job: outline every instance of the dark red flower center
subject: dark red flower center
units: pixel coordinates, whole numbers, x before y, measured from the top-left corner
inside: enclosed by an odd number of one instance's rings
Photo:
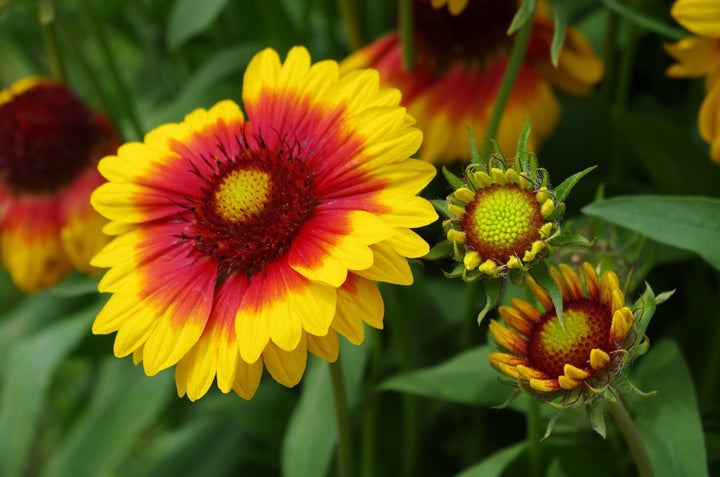
[[[302,226],[310,217],[317,200],[314,183],[314,175],[305,164],[300,145],[284,143],[277,149],[270,149],[258,135],[248,138],[240,138],[241,151],[232,157],[215,158],[217,172],[211,178],[206,178],[199,200],[191,200],[194,226],[192,235],[182,237],[192,242],[194,248],[217,262],[220,279],[238,271],[251,275],[264,269],[266,265],[282,257],[290,248],[292,241]]]
[[[57,84],[39,84],[0,105],[0,178],[13,192],[41,193],[52,192],[68,184],[85,168],[90,164],[92,151],[101,134],[92,112],[65,86]]]
[[[442,70],[457,61],[482,65],[508,50],[512,42],[506,32],[518,8],[517,2],[513,0],[471,0],[459,15],[452,15],[447,8],[436,9],[432,8],[430,1],[415,1],[415,39],[419,61],[424,60],[430,66],[434,66]]]
[[[569,363],[581,369],[589,369],[589,359],[591,350],[596,348],[608,352],[612,350],[610,339],[610,331],[612,320],[612,314],[610,308],[601,302],[585,298],[581,298],[564,304],[563,313],[563,326],[560,325],[554,310],[545,313],[541,318],[541,323],[536,326],[528,340],[528,350],[527,357],[532,367],[548,374],[551,378],[555,378],[563,374],[564,364]]]

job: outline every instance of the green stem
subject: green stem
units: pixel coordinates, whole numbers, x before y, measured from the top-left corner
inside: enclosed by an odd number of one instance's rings
[[[349,410],[347,404],[343,374],[339,358],[333,363],[329,363],[330,375],[334,401],[338,438],[337,452],[338,470],[339,477],[354,477],[354,467],[352,455],[352,441],[349,418]]]
[[[406,71],[413,71],[415,64],[414,26],[414,19],[413,0],[399,0],[399,32],[403,55],[403,65]]]
[[[363,416],[362,435],[361,475],[364,477],[373,477],[377,475],[375,470],[378,421],[378,398],[376,394],[371,394],[366,401],[366,408]],[[381,346],[380,337],[377,330],[370,328],[366,330],[366,341],[370,347],[371,360],[366,384],[373,387],[379,380],[384,360],[383,352]]]
[[[715,402],[715,394],[717,390],[718,378],[717,378],[720,371],[720,320],[715,320],[716,325],[709,352],[710,354],[706,360],[706,364],[702,387],[702,392],[708,402]],[[720,274],[715,274],[719,283],[720,283]]]
[[[540,421],[540,404],[536,399],[530,398],[526,414],[526,435],[528,450],[528,457],[529,471],[528,475],[532,477],[537,477],[541,475],[541,456],[540,443],[542,436]]]
[[[487,139],[495,139],[499,128],[502,115],[511,93],[523,62],[533,27],[532,13],[529,19],[522,25],[517,33],[506,69],[496,97],[495,103],[490,120],[488,124],[486,135]],[[491,145],[489,141],[485,141],[481,156],[482,160],[488,157]]]
[[[641,437],[638,432],[629,414],[619,398],[615,401],[609,401],[607,406],[625,439],[628,445],[636,463],[640,477],[652,477],[654,474],[649,458]]]
[[[637,44],[638,28],[636,24],[630,23],[625,24],[626,43],[623,49],[619,71],[615,105],[615,110],[624,110],[628,99],[630,86],[632,75],[632,71],[635,65],[635,56]],[[633,0],[632,5],[634,10],[640,10],[642,4],[642,0]]]
[[[359,49],[362,45],[362,41],[355,7],[352,0],[338,0],[338,7],[340,11],[348,38],[349,44],[352,50]]]
[[[114,124],[119,132],[119,119],[111,105],[109,99],[104,92],[97,77],[90,66],[72,32],[60,11],[56,8],[55,13],[55,21],[60,32],[64,38],[79,67],[82,71],[101,104],[102,109],[108,113],[113,119]]]
[[[653,18],[645,16],[625,6],[616,0],[603,0],[603,4],[612,12],[621,15],[634,24],[642,27],[649,31],[664,37],[669,40],[677,41],[687,36],[687,33],[681,29],[672,27]]]
[[[59,47],[59,43],[56,30],[54,24],[55,18],[54,7],[51,1],[43,1],[39,3],[39,19],[42,27],[43,35],[46,45],[53,79],[60,83],[66,83],[66,74]]]
[[[384,297],[388,308],[393,310],[392,316],[388,316],[385,321],[387,324],[399,356],[400,367],[402,371],[409,372],[415,368],[413,352],[405,330],[402,324],[407,322],[407,317],[403,311],[401,301],[397,295],[397,287],[388,285],[385,289]],[[417,462],[418,446],[418,400],[410,394],[402,394],[403,431],[402,475],[407,477],[415,475],[415,467]]]
[[[134,102],[131,94],[128,88],[122,79],[118,66],[110,49],[105,35],[100,27],[96,17],[86,0],[79,0],[80,8],[86,23],[89,25],[91,33],[99,46],[113,82],[118,93],[126,116],[130,122],[138,139],[143,138],[144,132],[134,106]]]

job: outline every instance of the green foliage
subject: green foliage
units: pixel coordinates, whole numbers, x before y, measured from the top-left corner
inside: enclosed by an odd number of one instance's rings
[[[582,209],[584,213],[633,230],[661,243],[697,253],[716,269],[720,269],[720,223],[717,219],[720,215],[720,200],[706,197],[654,196],[637,195],[633,196],[618,197],[591,204]]]

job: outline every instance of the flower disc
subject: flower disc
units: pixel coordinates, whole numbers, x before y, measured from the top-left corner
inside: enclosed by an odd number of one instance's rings
[[[533,193],[515,184],[504,185],[495,184],[476,191],[475,198],[466,207],[466,211],[460,223],[460,228],[467,233],[467,244],[479,253],[482,257],[491,258],[500,263],[505,263],[512,256],[522,256],[539,237],[539,230],[544,222],[539,205]]]

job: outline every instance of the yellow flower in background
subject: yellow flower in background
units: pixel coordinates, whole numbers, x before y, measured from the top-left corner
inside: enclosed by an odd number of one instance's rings
[[[276,52],[268,48],[255,56],[244,73],[243,98],[247,120],[236,103],[224,100],[208,110],[195,110],[181,124],[167,124],[148,133],[143,143],[128,143],[100,162],[99,169],[109,182],[97,190],[91,200],[96,209],[112,221],[106,230],[118,236],[94,258],[94,265],[110,268],[98,288],[113,295],[95,321],[92,331],[103,334],[117,331],[114,353],[119,357],[132,354],[150,376],[177,363],[175,375],[179,395],[195,400],[204,395],[216,377],[219,389],[250,399],[256,391],[264,367],[281,384],[293,387],[303,376],[308,351],[331,362],[337,358],[340,334],[356,345],[364,340],[363,322],[381,329],[384,305],[374,280],[407,285],[414,281],[406,258],[426,255],[429,246],[410,229],[428,224],[437,217],[430,203],[416,195],[435,175],[435,167],[409,157],[417,151],[423,136],[400,103],[400,91],[380,88],[377,71],[361,70],[340,76],[336,61],[323,61],[312,65],[306,48],[295,47],[282,64]]]
[[[89,205],[90,194],[103,180],[96,168],[98,158],[116,151],[119,141],[106,119],[94,113],[66,86],[41,78],[26,78],[15,83],[0,93],[0,253],[2,264],[20,289],[30,293],[53,285],[74,268],[87,273],[98,272],[90,263],[90,258],[110,240],[101,231],[106,221]]]
[[[487,126],[501,81],[506,70],[513,38],[506,33],[520,2],[505,0],[475,0],[455,14],[445,9],[435,10],[442,3],[417,0],[414,4],[414,20],[416,63],[412,71],[404,71],[402,51],[397,32],[379,39],[350,55],[341,65],[342,71],[373,66],[380,71],[382,84],[399,88],[403,94],[403,103],[422,129],[425,137],[419,158],[434,163],[449,163],[456,159],[468,161],[470,144],[466,126],[470,128],[478,140],[485,140]],[[553,130],[560,115],[560,107],[553,91],[553,85],[571,94],[581,95],[589,93],[592,86],[600,80],[603,72],[603,64],[585,38],[576,30],[569,28],[558,68],[552,66],[550,56],[553,29],[548,6],[541,2],[538,8],[527,53],[503,116],[496,139],[502,150],[510,150],[515,144],[528,115],[534,126],[529,148],[535,149]]]
[[[541,304],[543,310],[517,297],[511,300],[512,306],[502,306],[497,310],[509,328],[492,319],[489,328],[491,334],[503,351],[489,355],[490,363],[504,374],[514,379],[532,393],[540,393],[550,400],[554,398],[554,394],[567,396],[569,391],[574,391],[574,402],[584,393],[586,399],[603,390],[609,385],[614,374],[619,373],[627,358],[628,350],[636,341],[633,312],[625,304],[625,299],[617,275],[611,271],[605,271],[599,279],[594,268],[587,262],[582,265],[584,288],[578,274],[565,265],[550,269],[551,276],[562,292],[563,322],[559,321],[550,295],[528,275],[526,281]]]
[[[672,44],[665,45],[666,50],[677,62],[668,68],[667,75],[675,78],[698,77],[705,77],[706,96],[699,112],[699,130],[702,138],[710,144],[710,155],[713,160],[720,163],[720,2],[712,0],[676,0],[671,9],[671,14],[681,25],[699,36],[690,36]]]

